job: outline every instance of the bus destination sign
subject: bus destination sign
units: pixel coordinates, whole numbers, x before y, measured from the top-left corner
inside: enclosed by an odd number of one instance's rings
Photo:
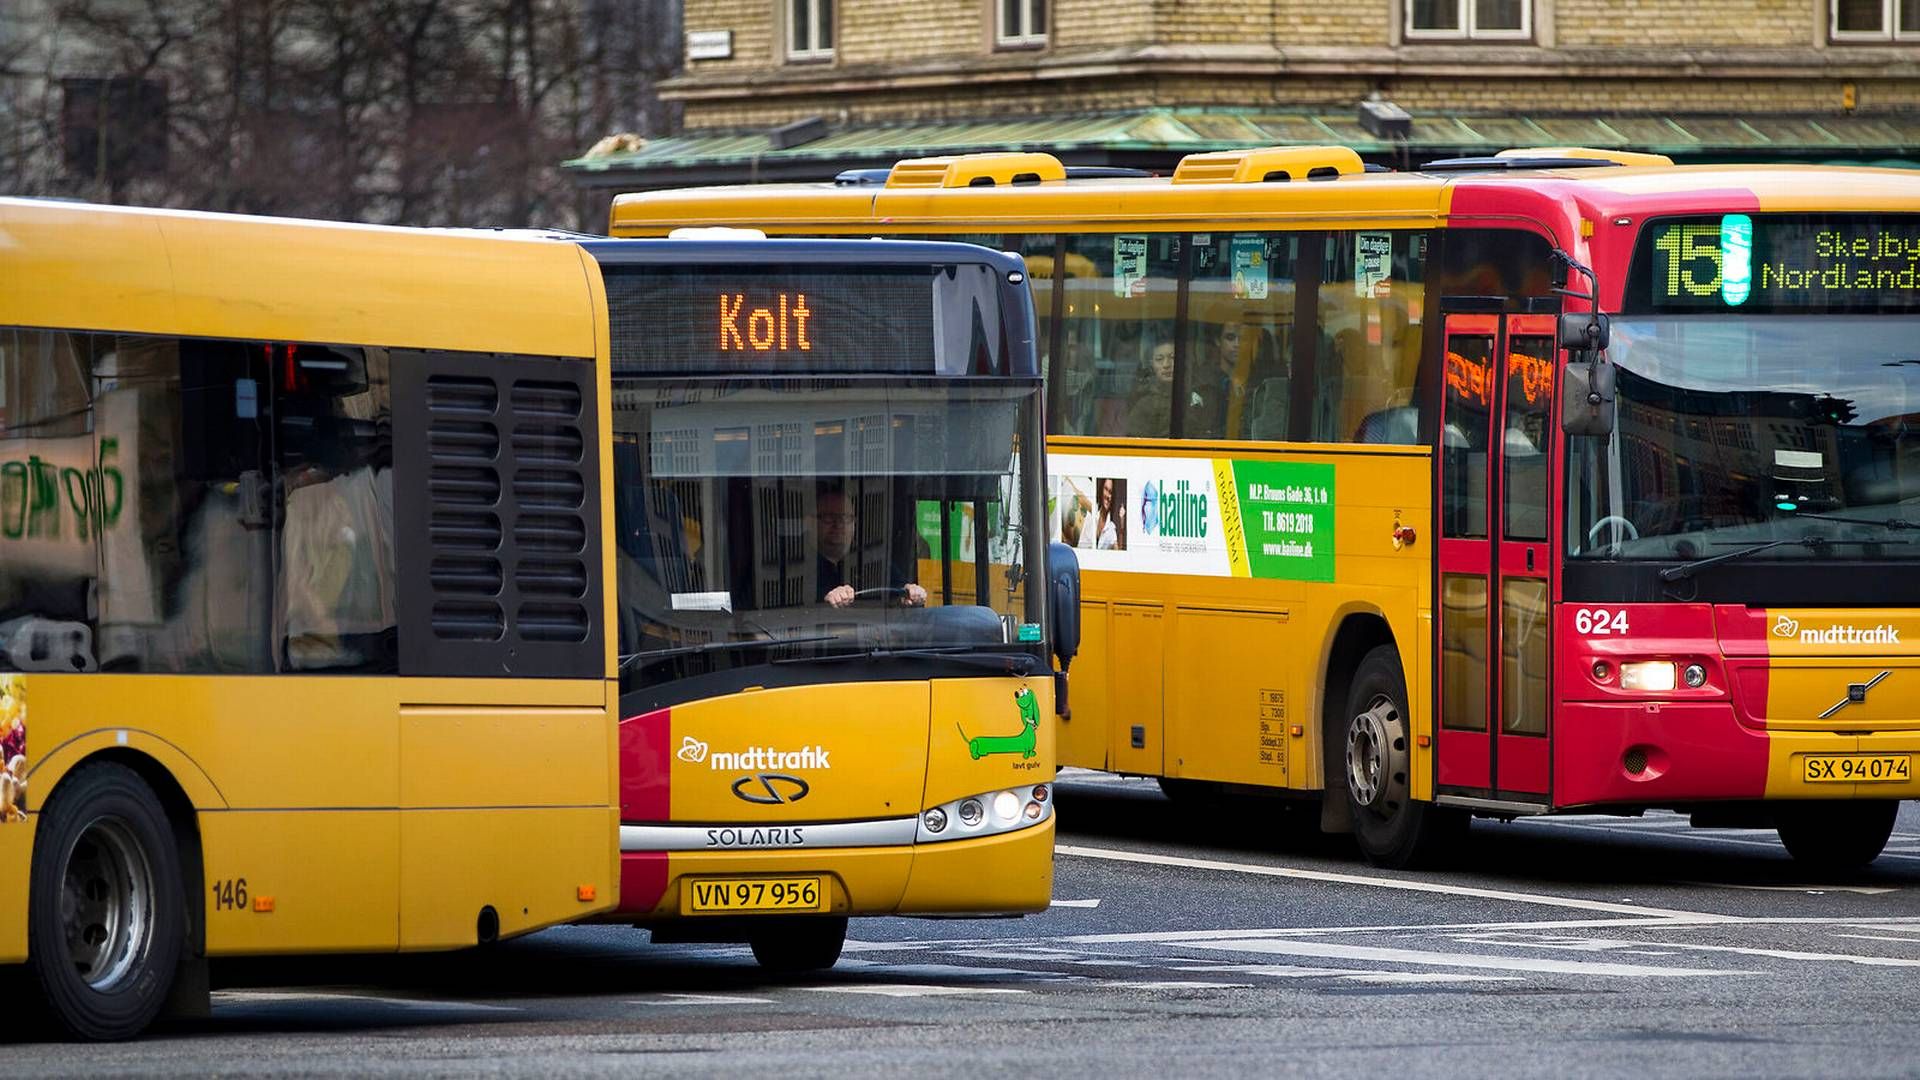
[[[934,292],[931,269],[925,266],[881,267],[865,269],[647,265],[609,268],[607,279],[614,370],[630,374],[804,374],[814,370],[850,373],[932,373],[935,367]]]
[[[1920,217],[1769,215],[1729,214],[1712,217],[1665,219],[1653,222],[1642,237],[1627,297],[1628,310],[1672,313],[1725,311],[1870,312],[1920,310]]]

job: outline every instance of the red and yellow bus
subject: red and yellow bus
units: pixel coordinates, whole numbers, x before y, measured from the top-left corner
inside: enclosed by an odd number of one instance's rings
[[[1023,253],[1032,275],[1048,377],[1054,537],[1080,548],[1085,588],[1075,707],[1057,726],[1062,763],[1160,777],[1172,793],[1219,789],[1319,796],[1322,828],[1353,832],[1369,859],[1399,865],[1432,855],[1472,817],[1681,809],[1698,824],[1775,827],[1794,858],[1826,868],[1858,866],[1881,852],[1901,799],[1919,796],[1920,712],[1910,691],[1920,684],[1920,350],[1920,174],[1890,169],[1676,166],[1661,157],[1553,147],[1385,172],[1341,147],[1281,147],[1188,156],[1169,177],[1077,176],[1044,153],[923,159],[826,183],[631,194],[614,201],[611,232],[635,237],[682,225],[751,225],[786,234],[946,237]]]

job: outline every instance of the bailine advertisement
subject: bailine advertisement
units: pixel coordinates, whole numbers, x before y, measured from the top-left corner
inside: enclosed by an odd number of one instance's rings
[[[1334,580],[1335,508],[1335,467],[1329,463],[1075,455],[1054,457],[1054,467],[1070,470],[1051,476],[1050,520],[1052,537],[1077,548],[1085,569],[1316,581]]]

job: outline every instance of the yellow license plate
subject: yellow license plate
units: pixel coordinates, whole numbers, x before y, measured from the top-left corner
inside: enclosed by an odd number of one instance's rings
[[[1809,783],[1903,782],[1912,780],[1912,755],[1895,755],[1845,755],[1811,756],[1804,759],[1804,780]]]
[[[792,912],[823,912],[828,910],[829,895],[823,878],[816,876],[800,877],[732,878],[692,878],[683,882],[683,910],[693,913],[732,913],[769,911]]]

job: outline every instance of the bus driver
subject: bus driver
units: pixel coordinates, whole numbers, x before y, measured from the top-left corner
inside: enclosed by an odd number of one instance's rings
[[[844,608],[854,603],[857,593],[851,579],[849,560],[858,523],[853,503],[844,491],[829,488],[816,497],[813,531],[817,550],[816,567],[816,591],[818,598],[836,608]],[[927,599],[926,589],[910,581],[897,586],[903,606],[924,606]]]

